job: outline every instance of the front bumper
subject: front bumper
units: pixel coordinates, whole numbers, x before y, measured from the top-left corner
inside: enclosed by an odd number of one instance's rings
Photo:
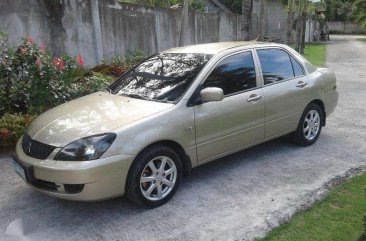
[[[117,155],[90,161],[55,161],[53,158],[61,148],[56,148],[47,159],[43,160],[30,157],[25,154],[22,148],[20,139],[17,144],[14,158],[18,164],[26,170],[27,176],[27,183],[36,190],[51,196],[64,199],[82,201],[90,201],[107,199],[123,195],[125,190],[125,184],[129,168],[135,157],[131,155]]]

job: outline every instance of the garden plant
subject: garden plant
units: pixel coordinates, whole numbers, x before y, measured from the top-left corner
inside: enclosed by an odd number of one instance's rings
[[[116,78],[137,62],[141,60],[143,56],[143,52],[129,50],[126,56],[122,57],[115,57],[110,60],[104,60],[99,65],[88,68],[84,66],[84,60],[81,55],[71,56],[64,54],[60,56],[56,56],[42,43],[36,43],[31,36],[23,37],[19,45],[15,47],[9,47],[5,33],[0,32],[0,145],[0,149],[6,149],[13,148],[17,140],[24,132],[26,127],[36,116],[45,111],[58,105],[79,97],[104,89]]]

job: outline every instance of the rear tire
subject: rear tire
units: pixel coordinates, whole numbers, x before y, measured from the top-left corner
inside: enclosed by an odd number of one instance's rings
[[[305,109],[302,115],[300,120],[296,131],[290,134],[292,141],[297,144],[303,146],[307,146],[311,145],[316,142],[321,132],[322,127],[322,123],[324,123],[324,116],[323,111],[320,106],[314,103],[310,103]]]
[[[163,145],[155,145],[148,148],[138,155],[131,167],[127,178],[126,187],[126,195],[129,200],[135,203],[145,205],[152,207],[156,207],[165,203],[171,199],[177,190],[182,179],[182,164],[179,155],[172,149]]]

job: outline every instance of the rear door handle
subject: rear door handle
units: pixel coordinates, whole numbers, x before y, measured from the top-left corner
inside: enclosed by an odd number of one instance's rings
[[[260,95],[253,94],[251,95],[250,96],[247,100],[247,102],[254,102],[259,100],[263,97]]]
[[[303,81],[299,81],[297,85],[296,86],[296,87],[301,88],[305,87],[307,84],[307,83]]]

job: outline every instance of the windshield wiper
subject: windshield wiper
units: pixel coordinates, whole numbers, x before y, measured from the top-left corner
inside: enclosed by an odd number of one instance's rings
[[[133,98],[145,100],[151,101],[152,100],[146,97],[142,96],[141,96],[137,94],[132,94],[122,93],[124,94],[120,94],[122,95]]]
[[[112,94],[112,90],[108,87],[106,87],[105,91],[106,91],[111,94]]]

